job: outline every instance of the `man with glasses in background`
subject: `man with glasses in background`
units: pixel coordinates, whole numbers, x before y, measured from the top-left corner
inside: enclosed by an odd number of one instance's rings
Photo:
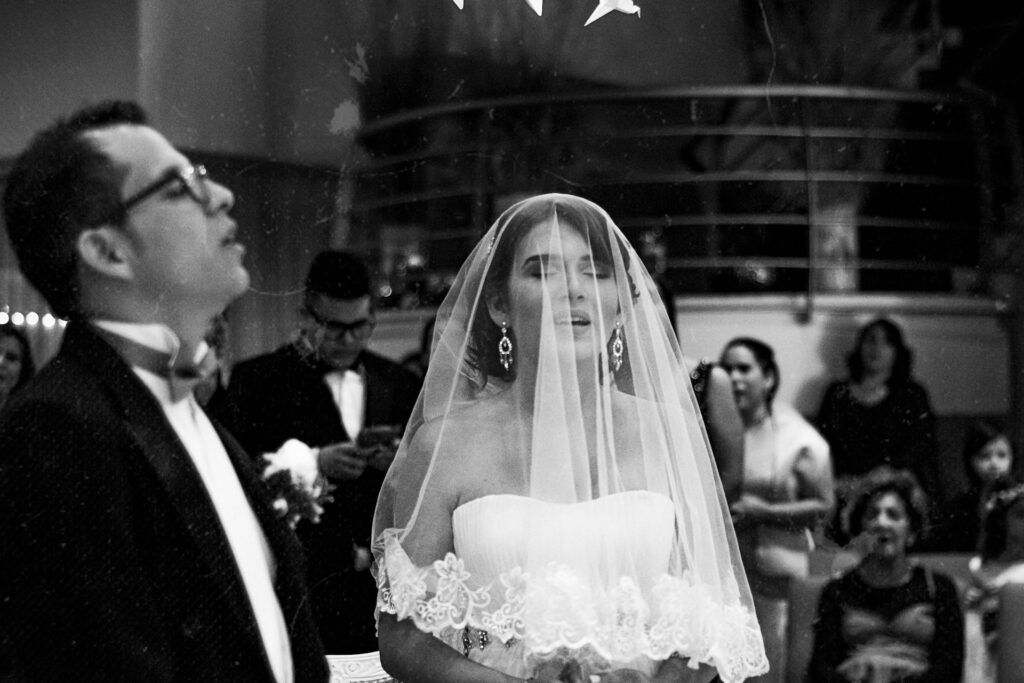
[[[207,680],[283,682],[326,681],[329,675],[308,603],[301,548],[270,499],[241,447],[205,415],[190,389],[201,376],[206,336],[215,316],[247,289],[249,278],[231,211],[235,198],[146,123],[144,112],[132,102],[111,102],[86,108],[40,132],[12,165],[3,199],[5,225],[23,273],[67,324],[59,354],[7,404],[0,418],[0,631],[0,680]]]
[[[376,322],[368,269],[358,257],[343,251],[324,251],[314,258],[306,279],[300,325],[293,342],[270,353],[240,363],[232,370],[227,392],[210,407],[253,454],[274,452],[288,439],[297,439],[319,449],[319,468],[336,487],[318,525],[302,520],[296,530],[307,552],[314,614],[328,654],[349,654],[377,650],[374,614],[377,587],[370,573],[370,535],[376,498],[418,394],[420,380],[397,364],[367,350]]]

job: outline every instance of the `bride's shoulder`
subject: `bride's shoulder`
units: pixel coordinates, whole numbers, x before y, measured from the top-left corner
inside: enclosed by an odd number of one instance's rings
[[[492,436],[499,439],[502,426],[509,422],[509,410],[503,398],[495,396],[464,403],[453,402],[445,412],[424,422],[417,430],[413,438],[413,446],[421,448],[426,447],[432,448],[442,445],[448,451],[466,448],[478,448]]]
[[[615,391],[612,395],[612,405],[616,420],[626,420],[635,421],[638,417],[642,419],[655,415],[662,409],[662,405],[655,401],[643,398],[621,391]]]

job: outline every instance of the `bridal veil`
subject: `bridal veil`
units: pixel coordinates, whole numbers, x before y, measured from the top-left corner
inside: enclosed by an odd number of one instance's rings
[[[522,201],[503,213],[468,258],[438,313],[425,384],[378,502],[373,532],[379,608],[468,651],[486,641],[514,651],[524,666],[552,657],[574,657],[596,672],[677,656],[716,667],[723,681],[738,681],[766,670],[767,664],[726,504],[679,346],[654,282],[618,228],[599,206],[578,197],[551,193]]]

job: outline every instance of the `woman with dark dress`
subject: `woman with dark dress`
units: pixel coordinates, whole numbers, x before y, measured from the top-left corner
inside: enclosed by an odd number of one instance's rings
[[[951,578],[913,563],[907,554],[924,529],[926,506],[924,494],[910,473],[881,470],[864,478],[845,515],[848,532],[864,550],[863,559],[846,574],[829,582],[822,592],[814,625],[815,641],[808,679],[817,682],[856,682],[887,683],[899,681],[954,683],[962,679],[964,648],[964,625],[957,589]]]
[[[847,358],[849,375],[846,380],[834,382],[827,389],[818,414],[818,428],[831,447],[837,495],[841,504],[846,500],[857,479],[881,466],[911,470],[933,502],[940,501],[937,471],[937,445],[934,432],[934,418],[926,390],[912,378],[912,352],[906,344],[901,329],[889,319],[877,318],[860,329],[854,349]]]

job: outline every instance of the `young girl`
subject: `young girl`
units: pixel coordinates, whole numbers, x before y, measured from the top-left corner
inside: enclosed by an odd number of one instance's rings
[[[968,490],[952,501],[947,507],[946,512],[939,524],[933,529],[928,547],[937,551],[972,553],[978,551],[978,547],[983,509],[988,493],[996,483],[1010,476],[1014,467],[1014,453],[1007,435],[992,423],[981,421],[971,425],[965,439],[963,453],[963,464],[969,483]]]
[[[971,566],[973,585],[966,591],[965,600],[970,614],[979,619],[986,647],[976,667],[985,671],[983,681],[996,681],[994,667],[998,617],[998,595],[1001,588],[1008,583],[1024,583],[1024,485],[1008,479],[1003,479],[994,484],[984,504],[983,510],[984,514],[981,540],[979,546],[980,554],[972,559]]]

